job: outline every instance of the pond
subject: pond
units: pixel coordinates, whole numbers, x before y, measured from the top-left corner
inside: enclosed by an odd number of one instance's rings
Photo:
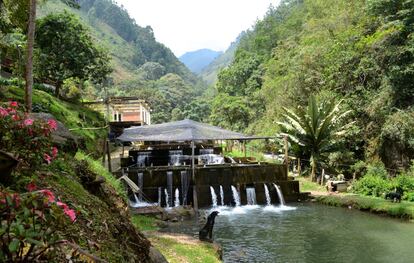
[[[414,262],[414,225],[396,220],[358,211],[353,209],[340,208],[308,203],[299,203],[281,209],[280,207],[246,206],[234,208],[220,207],[214,210],[221,211],[216,220],[212,238],[223,247],[223,262],[355,262],[390,262],[397,263]],[[197,236],[200,225],[195,221],[188,221],[167,230]]]

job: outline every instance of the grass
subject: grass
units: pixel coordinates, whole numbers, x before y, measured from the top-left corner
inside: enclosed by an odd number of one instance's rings
[[[317,201],[323,204],[334,206],[343,207],[350,207],[364,211],[368,211],[374,213],[381,214],[385,214],[393,217],[405,219],[414,219],[414,203],[405,201],[403,201],[400,203],[394,203],[388,200],[383,199],[378,197],[365,196],[361,196],[352,194],[345,194],[341,195],[334,195],[320,196],[316,197]]]
[[[176,238],[167,237],[158,235],[159,236],[152,236],[149,238],[151,242],[166,258],[168,262],[173,263],[184,263],[188,262],[195,263],[209,263],[222,262],[217,258],[217,253],[214,247],[211,243],[205,243],[200,241],[188,242],[183,242]]]
[[[133,215],[131,218],[132,222],[137,229],[141,231],[155,231],[159,230],[157,223],[158,220],[153,217],[141,215]]]
[[[106,168],[102,166],[101,162],[93,159],[85,154],[84,152],[80,151],[79,150],[75,156],[76,160],[85,160],[89,164],[89,168],[95,173],[102,176],[106,179],[106,182],[112,186],[120,196],[121,196],[126,200],[127,198],[126,193],[121,182],[114,177],[110,172],[106,170]]]
[[[253,157],[258,161],[264,161],[265,159],[262,153],[261,152],[257,152],[248,150],[246,156],[249,157]],[[226,152],[225,154],[226,156],[235,157],[244,157],[245,155],[242,151],[235,149],[234,149],[230,152]]]
[[[295,178],[299,181],[300,189],[301,192],[309,192],[313,191],[320,192],[326,192],[326,188],[316,183],[311,181],[309,177],[308,177],[299,176]]]

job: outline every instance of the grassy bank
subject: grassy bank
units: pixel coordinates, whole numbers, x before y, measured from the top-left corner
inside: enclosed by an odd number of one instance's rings
[[[368,211],[374,213],[387,215],[393,217],[411,220],[414,219],[414,203],[410,202],[403,201],[400,203],[394,203],[390,201],[375,197],[363,196],[347,194],[342,194],[340,195],[335,195],[317,196],[316,201],[323,204],[340,207],[350,207],[364,211]]]
[[[132,221],[139,231],[145,231],[145,234],[153,246],[159,250],[169,262],[173,263],[177,262],[178,263],[194,262],[207,263],[221,262],[215,245],[210,243],[202,242],[188,235],[164,233],[156,232],[159,228],[157,223],[160,221],[152,217],[140,215],[132,215]]]

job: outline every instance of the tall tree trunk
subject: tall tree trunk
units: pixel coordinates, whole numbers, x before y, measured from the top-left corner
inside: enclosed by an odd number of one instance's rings
[[[314,157],[311,157],[311,164],[312,168],[311,173],[311,178],[312,182],[315,182],[316,180],[316,161]]]
[[[35,30],[36,8],[36,0],[30,0],[28,29],[27,38],[27,57],[26,70],[25,74],[26,82],[25,97],[26,111],[30,113],[32,109],[32,99],[33,77],[33,56],[34,42]]]

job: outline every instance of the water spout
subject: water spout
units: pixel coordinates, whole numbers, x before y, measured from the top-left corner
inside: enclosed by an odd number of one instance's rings
[[[270,206],[271,204],[271,199],[270,195],[269,190],[266,184],[264,184],[265,194],[266,198],[266,202],[267,206]]]
[[[241,205],[240,197],[238,192],[236,188],[233,186],[231,186],[233,197],[233,199],[235,203],[236,207]]]
[[[223,188],[220,184],[220,194],[221,202],[221,206],[224,206],[224,193]]]
[[[182,203],[183,205],[187,205],[187,199],[189,183],[189,179],[187,171],[181,171],[181,187],[182,199]]]
[[[210,189],[212,201],[212,205],[213,207],[217,207],[217,196],[215,192],[213,187],[211,186],[210,185]]]
[[[135,204],[138,204],[140,202],[138,197],[137,196],[135,192],[133,194],[134,196]]]
[[[171,207],[173,204],[172,205],[173,188],[173,172],[171,171],[167,171],[167,187],[166,191],[168,191],[168,196],[169,196],[171,200],[168,200],[168,207]]]
[[[279,186],[275,184],[273,184],[277,192],[278,197],[280,201],[281,206],[285,206],[285,201],[281,190]]]
[[[180,206],[179,191],[178,187],[177,189],[176,187],[175,193],[175,197],[174,206],[176,207]]]
[[[165,196],[166,208],[169,208],[170,207],[169,202],[169,197],[167,189],[164,189]]]
[[[250,187],[246,188],[247,204],[250,205],[256,205],[256,197],[255,188],[253,187]]]
[[[158,206],[162,207],[161,206],[162,194],[162,188],[160,187],[158,187]]]

